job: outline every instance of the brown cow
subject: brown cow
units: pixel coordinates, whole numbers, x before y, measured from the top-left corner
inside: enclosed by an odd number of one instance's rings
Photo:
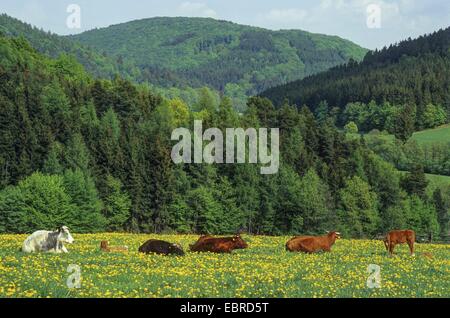
[[[291,252],[295,252],[314,253],[320,251],[331,252],[331,246],[334,245],[335,241],[340,238],[340,232],[330,232],[325,236],[321,236],[317,237],[313,236],[301,236],[295,237],[290,240],[286,243],[286,250]]]
[[[397,244],[402,244],[407,243],[410,249],[411,256],[414,256],[415,231],[411,230],[394,230],[396,231],[392,231],[387,234],[384,240],[384,244],[386,248],[386,249],[391,256],[394,254],[394,249]]]
[[[207,235],[200,237],[196,243],[190,246],[190,250],[194,252],[202,252],[225,253],[231,253],[235,249],[244,249],[248,247],[247,243],[242,239],[240,235],[236,235],[232,237],[217,238]]]

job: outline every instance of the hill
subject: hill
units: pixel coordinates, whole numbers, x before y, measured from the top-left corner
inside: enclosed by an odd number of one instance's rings
[[[305,104],[313,109],[317,109],[321,101],[327,101],[329,106],[338,107],[342,116],[348,104],[357,102],[369,103],[373,101],[376,105],[352,105],[353,110],[359,107],[358,113],[353,112],[353,119],[359,120],[355,117],[365,117],[357,124],[363,126],[364,132],[373,129],[393,129],[391,118],[388,113],[395,113],[397,109],[406,104],[412,107],[405,111],[412,117],[410,121],[416,130],[443,123],[445,112],[450,115],[450,47],[450,28],[413,39],[409,39],[379,51],[369,52],[361,63],[352,61],[342,66],[338,66],[320,74],[267,90],[261,94],[279,105],[286,99],[300,106]],[[344,115],[342,124],[346,124],[349,116]],[[439,115],[430,120],[430,114]],[[382,127],[389,123],[391,127]]]
[[[274,31],[206,18],[176,18],[160,17],[133,21],[104,28],[91,30],[69,38],[114,57],[120,62],[126,60],[136,64],[141,71],[141,80],[159,84],[163,86],[180,85],[198,86],[207,85],[221,91],[226,91],[229,95],[256,94],[270,87],[305,77],[325,70],[353,59],[361,60],[368,51],[351,42],[337,37],[314,34],[297,30]]]
[[[128,78],[132,77],[134,69],[127,64],[127,68],[117,64],[115,60],[103,54],[101,54],[69,39],[37,28],[5,14],[0,14],[0,33],[9,37],[17,37],[22,36],[39,52],[53,58],[57,58],[62,54],[70,55],[76,58],[85,68],[91,74],[96,77],[103,78],[110,78],[119,73]]]

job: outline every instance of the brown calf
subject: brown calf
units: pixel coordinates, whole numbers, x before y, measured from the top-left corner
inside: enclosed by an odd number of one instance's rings
[[[102,251],[107,252],[128,252],[128,247],[126,246],[109,246],[109,242],[107,241],[101,241],[100,248]]]
[[[248,247],[247,243],[239,236],[241,235],[236,235],[232,237],[217,238],[207,235],[199,238],[197,242],[190,246],[190,250],[194,252],[202,252],[225,253],[231,253],[232,250],[237,249],[244,249]]]
[[[385,238],[384,241],[385,246],[388,252],[391,256],[394,254],[394,249],[396,245],[401,244],[407,243],[410,249],[411,256],[414,256],[414,254],[415,232],[412,230],[406,230],[398,231],[400,230],[396,230],[388,233]]]
[[[291,252],[295,252],[314,253],[320,251],[331,252],[331,246],[334,245],[335,241],[340,238],[340,232],[331,232],[324,236],[315,237],[313,236],[301,236],[295,237],[290,240],[286,243],[286,250]]]

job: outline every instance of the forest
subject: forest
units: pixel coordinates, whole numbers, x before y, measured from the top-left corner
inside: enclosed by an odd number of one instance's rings
[[[333,68],[328,71],[298,81],[272,88],[260,94],[268,98],[278,106],[283,104],[285,100],[300,107],[306,104],[317,113],[327,112],[338,119],[338,126],[343,127],[351,122],[355,123],[360,131],[369,132],[374,129],[396,133],[397,137],[405,141],[411,136],[412,132],[434,127],[450,121],[450,50],[450,28],[414,39],[409,39],[382,49],[368,52],[361,62],[353,61]]]
[[[390,229],[409,227],[417,231],[419,237],[444,237],[448,232],[448,213],[450,206],[450,188],[437,188],[430,194],[423,166],[415,165],[403,176],[399,175],[395,167],[369,148],[364,138],[348,138],[328,111],[321,117],[307,106],[299,107],[286,101],[277,107],[268,99],[261,97],[249,97],[245,112],[237,113],[229,96],[218,97],[207,88],[200,89],[198,102],[190,106],[178,98],[163,98],[145,84],[137,84],[121,76],[99,79],[88,72],[73,56],[63,54],[53,59],[37,52],[25,38],[0,35],[0,218],[0,233],[27,233],[39,228],[53,228],[63,222],[75,232],[126,231],[137,233],[200,233],[223,234],[243,231],[253,234],[316,234],[335,229],[348,238],[374,238]],[[223,131],[228,127],[280,127],[280,171],[274,175],[260,175],[258,165],[250,164],[223,165],[189,164],[174,165],[169,154],[174,143],[170,139],[172,129],[180,127],[192,128],[194,120],[202,120],[204,128],[217,127]],[[436,96],[430,101],[440,105]],[[174,43],[185,40],[177,37]]]

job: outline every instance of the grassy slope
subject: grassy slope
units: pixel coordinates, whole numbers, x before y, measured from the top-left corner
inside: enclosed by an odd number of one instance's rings
[[[449,125],[445,125],[434,129],[426,130],[419,132],[418,132],[413,135],[413,139],[417,141],[418,143],[422,144],[437,143],[446,142],[450,142],[450,123]]]
[[[416,141],[420,144],[427,145],[425,144],[442,143],[450,142],[450,123],[433,129],[424,130],[419,132],[414,133],[411,139]],[[369,139],[375,136],[381,138],[388,140],[393,140],[395,136],[388,134],[380,134],[376,135],[366,134],[365,137]],[[359,138],[359,134],[354,134],[350,137],[355,138]]]
[[[213,297],[405,297],[450,297],[450,290],[448,281],[450,250],[450,245],[416,244],[416,257],[410,257],[407,246],[396,247],[396,257],[388,257],[381,241],[349,240],[338,240],[330,253],[309,255],[286,252],[284,246],[289,237],[269,237],[245,236],[250,248],[239,250],[227,255],[188,253],[183,257],[168,257],[153,255],[144,255],[137,253],[138,246],[150,238],[161,239],[181,243],[185,251],[198,237],[191,235],[160,235],[104,234],[75,235],[75,244],[68,246],[70,253],[65,255],[38,254],[28,255],[18,252],[25,235],[0,235],[0,297]],[[79,265],[81,270],[81,289],[69,289],[66,284],[69,274],[66,268],[71,264]],[[129,254],[109,254],[98,251],[102,239],[109,240],[112,245],[127,245],[131,248]],[[381,266],[381,288],[367,288],[367,282],[369,276],[367,272],[369,263]],[[425,257],[424,252],[432,253],[432,259]]]

